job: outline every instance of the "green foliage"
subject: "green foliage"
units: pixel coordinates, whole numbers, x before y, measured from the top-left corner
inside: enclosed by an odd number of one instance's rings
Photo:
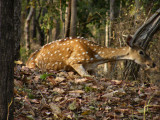
[[[78,0],[77,3],[77,35],[79,36],[88,37],[92,37],[96,39],[100,36],[102,36],[98,34],[102,33],[104,37],[105,32],[106,18],[106,12],[110,11],[110,2],[106,0],[82,0]],[[62,25],[63,21],[60,20],[66,20],[65,19],[65,13],[67,5],[66,4],[66,0],[47,1],[43,0],[42,0],[38,2],[37,0],[33,0],[29,2],[26,1],[22,1],[22,13],[27,14],[26,10],[28,10],[29,9],[31,5],[36,7],[36,13],[38,13],[40,8],[42,9],[39,21],[41,27],[46,35],[48,35],[51,29],[52,30],[56,25],[55,20],[59,20],[61,21],[61,32],[62,30]],[[127,0],[122,0],[115,3],[118,8],[121,4],[121,12],[124,14],[129,15],[134,17],[137,11],[135,11],[135,0],[125,1]],[[160,4],[160,0],[155,1],[145,0],[139,0],[140,4],[140,10],[143,11],[147,16],[148,11],[151,10],[153,12],[159,8]],[[62,12],[62,16],[60,16],[60,11]],[[128,10],[124,11],[123,12],[123,8]],[[92,33],[96,30],[96,34]],[[93,27],[95,28],[93,32]]]
[[[47,13],[42,17],[41,21],[42,19],[42,21],[41,27],[44,31],[46,35],[49,31],[49,30],[53,28],[53,22],[49,13]]]
[[[96,89],[90,86],[84,86],[85,93],[86,92],[92,92],[96,90]]]
[[[20,88],[16,87],[20,93],[20,91],[26,93],[27,93],[28,98],[33,99],[35,98],[34,93],[33,95],[32,90],[25,87],[24,88]]]
[[[36,97],[32,94],[34,93],[28,93],[28,98],[33,99]]]
[[[76,110],[77,108],[76,101],[74,101],[70,104],[69,104],[68,108],[71,110]]]
[[[24,62],[28,59],[28,55],[25,47],[21,47],[20,50],[20,57],[23,62]],[[29,51],[29,55],[31,52],[32,51]]]
[[[82,0],[80,1],[76,1],[78,2],[77,5],[78,5],[77,10],[78,21],[79,23],[77,34],[81,36],[87,37],[92,36],[90,37],[94,37],[93,32],[92,26],[96,27],[97,30],[100,30],[98,29],[102,27],[100,26],[105,26],[106,14],[106,13],[109,9],[109,3],[103,0],[99,0],[98,2],[95,0]]]
[[[43,73],[45,74],[40,75],[40,79],[45,80],[46,80],[47,77],[53,74]]]
[[[60,14],[59,13],[59,9],[60,5],[59,7],[59,2],[55,3],[52,2],[54,1],[47,1],[49,2],[42,1],[41,4],[42,10],[43,10],[40,17],[40,20],[39,20],[41,24],[41,28],[43,29],[45,34],[48,34],[50,29],[53,29],[55,26],[55,24],[53,20],[59,18]]]
[[[48,76],[49,75],[45,73],[41,75],[40,74],[40,78],[43,80],[45,80]]]

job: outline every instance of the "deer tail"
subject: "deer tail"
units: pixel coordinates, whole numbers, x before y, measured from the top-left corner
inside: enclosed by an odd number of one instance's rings
[[[37,56],[37,55],[39,52],[39,50],[37,50],[31,54],[27,62],[26,63],[26,67],[31,68],[36,68],[36,64],[35,60]]]

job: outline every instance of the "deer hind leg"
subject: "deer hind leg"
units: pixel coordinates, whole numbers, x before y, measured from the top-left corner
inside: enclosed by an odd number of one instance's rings
[[[80,75],[83,77],[87,76],[90,77],[90,76],[86,70],[84,68],[82,64],[74,64],[72,65],[71,65],[74,70]]]

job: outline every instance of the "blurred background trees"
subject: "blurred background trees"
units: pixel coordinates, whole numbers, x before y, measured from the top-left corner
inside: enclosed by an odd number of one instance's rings
[[[40,46],[52,41],[63,38],[73,36],[81,36],[87,38],[100,44],[104,46],[111,47],[120,47],[125,46],[125,40],[127,35],[133,35],[140,26],[152,15],[159,9],[160,4],[160,0],[153,1],[147,0],[130,0],[128,1],[122,0],[64,0],[26,0],[22,2],[22,9],[21,26],[22,30],[21,41],[20,59],[25,61],[30,53],[35,50],[40,48]],[[124,71],[124,62],[115,62],[117,63],[105,65],[105,69],[103,69],[104,65],[99,67],[100,71],[100,76],[106,76],[113,79],[121,79]],[[160,54],[160,41],[159,30],[153,37],[147,48],[147,50],[156,63],[160,66],[160,60],[159,62]],[[157,75],[149,73],[142,71],[135,77],[146,79],[150,79]],[[108,75],[106,71],[110,71]]]

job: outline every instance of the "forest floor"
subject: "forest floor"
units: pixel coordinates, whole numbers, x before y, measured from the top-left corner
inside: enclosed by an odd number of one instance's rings
[[[53,71],[47,74],[42,74],[42,72],[37,70],[31,70],[25,67],[18,66],[15,67],[14,78],[14,82],[15,86],[14,89],[15,101],[14,99],[15,110],[14,114],[15,120],[113,120],[111,119],[118,120],[160,120],[160,88],[156,85],[149,83],[144,83],[137,81],[116,80],[112,80],[105,78],[94,77],[92,78],[83,78],[73,72],[67,72],[61,71],[57,72]]]

